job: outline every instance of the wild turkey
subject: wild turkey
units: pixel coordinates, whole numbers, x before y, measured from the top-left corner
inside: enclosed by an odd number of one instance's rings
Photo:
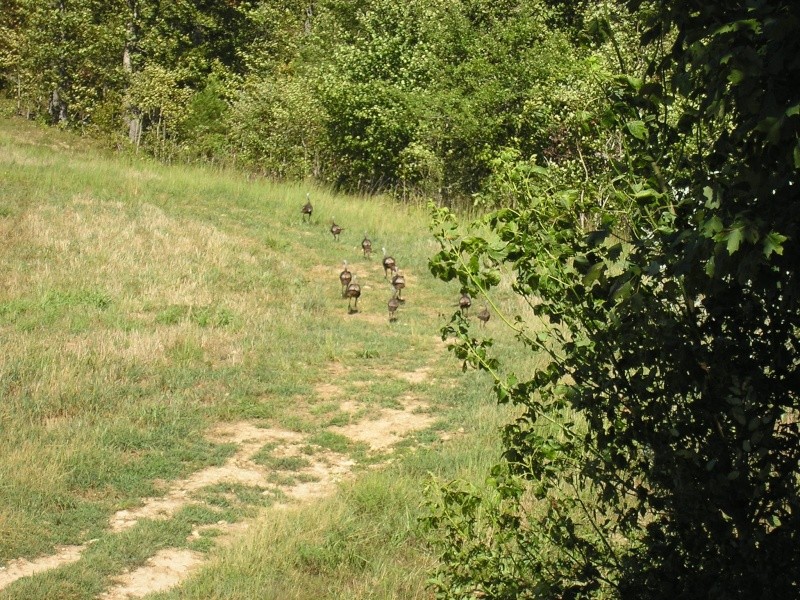
[[[394,258],[390,256],[387,256],[385,247],[382,248],[383,254],[383,258],[382,263],[385,273],[385,278],[387,278],[390,271],[395,271],[396,267],[396,262]]]
[[[352,273],[348,270],[347,266],[347,262],[345,259],[343,262],[344,267],[339,276],[340,282],[342,286],[342,298],[346,297],[346,291],[348,286],[352,280]]]
[[[353,279],[346,289],[346,296],[348,299],[348,313],[351,314],[358,312],[357,304],[358,306],[358,300],[361,294],[361,289],[359,285],[355,280],[355,276],[353,276]],[[353,299],[355,299],[355,302],[353,306],[351,306]]]
[[[397,310],[400,305],[400,301],[394,293],[388,302],[389,322],[393,322],[397,320],[396,313]]]
[[[307,201],[303,207],[301,208],[302,218],[308,217],[308,221],[310,221],[313,211],[313,207],[310,201],[310,195],[308,192],[306,195]]]
[[[462,313],[462,314],[466,316],[471,305],[471,298],[468,292],[462,292],[458,305]]]
[[[338,241],[339,237],[339,236],[344,229],[340,226],[335,223],[335,220],[332,219],[332,223],[330,229],[331,232],[334,238],[334,239]]]
[[[401,296],[401,292],[406,286],[405,278],[400,272],[395,270],[395,274],[391,282],[392,286],[396,293],[397,297],[400,302],[404,302]]]
[[[477,314],[477,318],[481,321],[481,325],[483,328],[490,318],[490,312],[487,307],[484,306]]]
[[[371,240],[367,238],[367,234],[365,231],[364,239],[362,240],[361,245],[365,258],[369,258],[371,254],[372,250],[372,244]]]

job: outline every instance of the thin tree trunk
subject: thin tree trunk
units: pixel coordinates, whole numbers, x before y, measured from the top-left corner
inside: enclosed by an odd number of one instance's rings
[[[136,36],[136,22],[138,18],[138,3],[134,0],[129,0],[128,4],[131,11],[131,15],[127,25],[127,35],[122,58],[123,69],[130,79],[133,73],[133,63],[131,55],[131,47],[135,44]],[[128,104],[125,108],[125,121],[128,127],[128,134],[129,142],[135,145],[138,153],[142,132],[142,117],[140,109],[132,104]]]
[[[57,88],[53,90],[49,104],[49,112],[54,122],[59,124],[66,123],[67,119],[67,107],[61,98],[61,97]]]
[[[306,18],[304,24],[304,33],[308,36],[311,32],[312,27],[312,23],[314,16],[314,3],[312,2],[307,6],[306,11]]]

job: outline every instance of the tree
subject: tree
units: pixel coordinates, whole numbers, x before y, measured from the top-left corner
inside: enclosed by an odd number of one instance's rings
[[[19,103],[20,83],[18,76],[18,67],[20,59],[20,49],[19,32],[24,22],[24,18],[22,8],[16,0],[6,0],[3,10],[0,14],[0,90],[10,88],[17,97]]]
[[[113,27],[108,26],[108,19],[113,20],[114,9],[106,3],[89,0],[78,2],[65,0],[42,2],[16,0],[9,3],[8,14],[4,6],[4,19],[10,19],[14,29],[13,37],[6,39],[5,54],[9,59],[5,78],[12,81],[16,93],[19,111],[62,125],[83,126],[90,122],[97,107],[106,102],[122,79],[115,57],[121,49],[114,36]]]
[[[202,137],[213,124],[197,124],[198,111],[185,111],[180,107],[188,105],[187,100],[195,91],[200,97],[188,106],[196,107],[201,104],[208,108],[212,91],[218,100],[226,100],[226,83],[245,71],[242,48],[253,35],[250,25],[252,14],[248,3],[234,3],[215,0],[192,3],[179,1],[119,0],[122,5],[119,12],[124,16],[124,48],[121,65],[128,77],[124,91],[125,105],[124,109],[129,141],[138,145],[145,129],[154,129],[150,136],[160,148],[170,135],[176,138],[179,132],[188,133],[195,131]],[[177,127],[182,119],[193,119],[195,127]],[[220,117],[225,111],[218,107],[213,113]]]
[[[392,187],[398,183],[401,153],[413,140],[420,120],[419,109],[424,101],[426,84],[432,75],[430,58],[432,42],[429,36],[429,15],[436,11],[438,3],[410,2],[400,4],[382,0],[373,0],[355,14],[352,23],[345,20],[350,14],[348,7],[334,3],[326,10],[324,24],[329,32],[321,32],[321,40],[326,34],[336,40],[329,60],[324,62],[317,87],[321,103],[326,113],[326,142],[337,185],[370,190]]]
[[[148,130],[158,130],[148,135],[162,147],[168,137],[176,138],[179,133],[206,135],[209,126],[177,128],[178,121],[189,115],[173,110],[177,99],[201,94],[193,106],[203,105],[207,115],[212,91],[226,103],[232,94],[228,87],[246,68],[246,53],[242,48],[256,39],[252,3],[235,3],[217,0],[198,2],[138,0],[49,0],[45,2],[14,0],[7,3],[0,18],[0,31],[10,33],[0,41],[0,89],[16,92],[20,111],[66,127],[99,128],[106,132],[117,132],[124,125],[130,141],[137,144]],[[199,110],[195,110],[193,124],[197,125]],[[225,111],[216,109],[214,114],[221,116]]]
[[[506,374],[491,352],[491,341],[472,338],[468,324],[456,315],[445,333],[459,336],[456,352],[468,363],[494,374],[499,401],[519,404],[524,414],[504,430],[505,460],[493,473],[493,493],[481,494],[452,484],[434,505],[430,523],[443,534],[440,545],[449,561],[439,572],[436,586],[442,597],[464,597],[477,590],[493,598],[603,597],[644,598],[790,598],[800,593],[800,426],[800,286],[798,282],[800,219],[800,93],[794,83],[800,73],[800,5],[790,1],[725,2],[713,1],[672,4],[628,3],[642,19],[643,47],[655,57],[638,77],[625,73],[606,82],[609,111],[597,126],[617,129],[621,146],[609,178],[587,177],[578,187],[519,199],[519,208],[494,211],[462,232],[449,212],[437,209],[435,227],[442,250],[431,263],[433,273],[477,292],[489,293],[504,265],[514,273],[514,288],[546,326],[532,331],[524,318],[507,320],[530,350],[548,355],[548,363],[529,379]],[[613,203],[595,201],[610,194]]]

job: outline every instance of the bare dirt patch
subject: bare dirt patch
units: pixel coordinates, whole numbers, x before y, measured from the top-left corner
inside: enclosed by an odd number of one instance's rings
[[[408,372],[401,372],[397,371],[393,373],[394,376],[413,384],[418,384],[427,380],[430,369],[427,367],[422,367],[414,371]]]
[[[293,500],[303,502],[325,497],[334,492],[336,484],[350,473],[355,463],[350,459],[331,453],[327,453],[314,460],[309,468],[303,470],[303,472],[312,476],[314,480],[294,484],[285,491],[286,495]]]
[[[361,406],[359,402],[352,400],[347,400],[340,403],[340,410],[345,413],[352,414],[356,413],[361,410]]]
[[[437,349],[442,351],[446,351],[449,345],[449,341],[443,339],[438,335],[432,337],[432,343],[433,347]]]
[[[4,588],[20,578],[33,575],[75,562],[79,560],[82,553],[86,548],[88,544],[82,545],[70,546],[61,547],[56,554],[32,560],[18,559],[12,560],[5,566],[0,568],[0,591]]]
[[[322,400],[329,400],[341,396],[343,393],[343,389],[339,386],[334,384],[324,383],[315,386],[315,394]]]
[[[412,400],[406,403],[402,410],[392,409],[383,409],[376,418],[344,426],[330,428],[336,432],[342,434],[354,441],[367,443],[373,451],[385,451],[398,442],[411,432],[423,429],[431,425],[434,421],[434,417],[423,412],[428,407],[424,403]]]
[[[175,482],[164,497],[148,499],[141,508],[116,513],[111,522],[112,530],[119,530],[131,527],[141,518],[168,518],[193,500],[190,494],[210,485],[227,482],[280,490],[289,501],[302,502],[326,496],[333,492],[337,483],[351,472],[355,463],[348,458],[333,452],[320,452],[310,457],[303,455],[304,435],[284,430],[259,428],[249,423],[226,423],[211,431],[207,438],[218,443],[236,443],[240,448],[223,466],[206,468],[181,481]],[[160,552],[139,569],[116,579],[117,585],[102,596],[102,600],[122,600],[168,589],[178,584],[203,562],[203,556],[187,550],[167,549]],[[297,471],[305,476],[296,482],[278,486],[269,482],[269,470],[253,462],[252,458],[266,443],[279,443],[275,453],[280,456],[305,456],[310,465]],[[241,530],[246,528],[246,524],[221,522],[207,527],[219,530],[223,544]],[[197,527],[189,537],[199,537],[203,528]],[[285,501],[278,507],[289,506]]]
[[[342,377],[346,377],[353,370],[352,367],[346,366],[339,362],[332,362],[326,367],[326,371],[333,377],[337,378]]]
[[[186,549],[165,549],[150,558],[144,566],[129,573],[123,574],[115,578],[116,585],[98,597],[102,600],[126,600],[130,598],[138,598],[150,594],[168,590],[182,581],[188,572],[200,565],[204,560],[202,554]]]

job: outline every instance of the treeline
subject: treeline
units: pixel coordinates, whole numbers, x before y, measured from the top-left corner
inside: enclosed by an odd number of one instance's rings
[[[638,36],[615,3],[563,2],[556,0],[412,0],[400,3],[389,0],[202,0],[4,0],[0,18],[0,91],[27,117],[105,137],[122,146],[129,145],[165,160],[204,160],[232,164],[276,179],[313,177],[351,191],[391,191],[404,197],[420,194],[446,201],[466,200],[492,205],[503,202],[505,193],[528,184],[539,169],[550,167],[572,175],[585,173],[588,161],[605,161],[616,145],[601,135],[597,126],[610,101],[605,86],[609,73],[632,68]]]

